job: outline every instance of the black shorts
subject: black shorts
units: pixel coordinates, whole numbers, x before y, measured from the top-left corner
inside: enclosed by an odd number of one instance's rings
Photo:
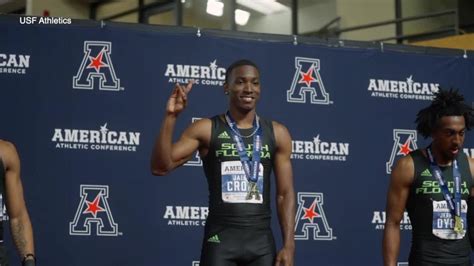
[[[204,237],[202,246],[200,266],[273,266],[276,254],[275,244],[272,232],[270,228],[235,227],[220,225],[212,225],[206,224]]]

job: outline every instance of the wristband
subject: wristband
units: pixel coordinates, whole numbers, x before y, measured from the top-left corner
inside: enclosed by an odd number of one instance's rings
[[[36,258],[34,254],[30,253],[29,253],[25,255],[24,256],[22,260],[22,265],[25,266],[35,266],[36,262]],[[28,259],[31,258],[33,259]]]

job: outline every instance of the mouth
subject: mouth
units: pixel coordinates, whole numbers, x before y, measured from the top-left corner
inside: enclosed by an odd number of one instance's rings
[[[252,102],[255,98],[256,97],[250,96],[240,96],[240,99],[244,102],[248,103]]]
[[[459,147],[454,147],[450,149],[450,153],[453,155],[457,155],[459,153],[460,149]]]

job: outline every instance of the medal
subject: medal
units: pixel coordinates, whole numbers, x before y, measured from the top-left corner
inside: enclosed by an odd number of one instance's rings
[[[463,228],[463,221],[461,217],[457,216],[455,216],[455,220],[454,231],[458,233],[462,232]]]

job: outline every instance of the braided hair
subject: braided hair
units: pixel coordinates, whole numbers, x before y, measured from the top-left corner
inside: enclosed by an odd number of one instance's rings
[[[447,90],[440,89],[436,94],[435,92],[435,97],[430,106],[423,109],[418,112],[416,120],[417,126],[417,131],[425,138],[429,138],[438,125],[440,119],[445,116],[464,116],[466,128],[468,131],[473,126],[474,118],[474,109],[470,106],[464,103],[464,96],[460,94],[458,90],[453,89]]]

